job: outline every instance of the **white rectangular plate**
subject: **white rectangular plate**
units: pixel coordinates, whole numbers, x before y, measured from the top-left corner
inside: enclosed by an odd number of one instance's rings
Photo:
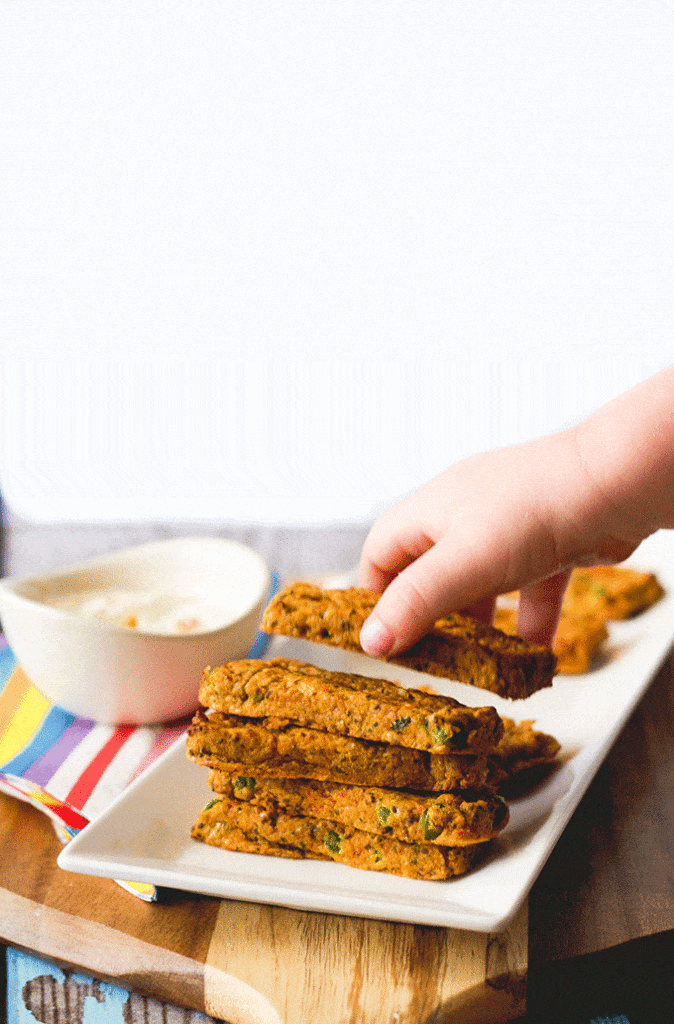
[[[470,705],[493,704],[500,713],[519,720],[533,718],[538,729],[554,735],[562,743],[561,766],[531,794],[511,803],[511,817],[488,860],[471,874],[447,881],[417,881],[321,861],[299,861],[224,851],[190,839],[190,825],[210,797],[205,771],[187,760],[182,738],[60,853],[59,866],[80,873],[140,881],[222,897],[332,913],[483,931],[500,931],[512,920],[600,765],[674,641],[674,533],[665,530],[646,540],[631,561],[638,568],[656,572],[667,593],[654,607],[629,621],[612,623],[602,663],[586,675],[556,677],[554,685],[523,701],[506,701],[484,691],[430,677],[355,654],[300,640],[275,638],[268,655],[294,657],[327,667],[397,679],[406,686],[427,684]]]

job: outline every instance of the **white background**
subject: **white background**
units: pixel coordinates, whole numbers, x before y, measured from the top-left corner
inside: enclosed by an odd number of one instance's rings
[[[0,5],[0,166],[2,403],[0,477],[4,498],[20,514],[37,519],[217,518],[258,522],[314,522],[364,519],[464,454],[559,429],[672,360],[674,317],[674,10],[670,2],[504,2],[216,0],[25,1]]]

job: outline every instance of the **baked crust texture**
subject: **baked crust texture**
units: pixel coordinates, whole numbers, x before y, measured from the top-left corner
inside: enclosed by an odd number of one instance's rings
[[[581,614],[568,608],[562,610],[553,643],[553,652],[557,660],[557,671],[561,674],[578,674],[587,672],[608,636],[608,631],[603,620],[594,614]],[[494,616],[495,625],[504,632],[511,634],[517,634],[517,609],[510,607],[497,607]]]
[[[533,720],[517,721],[504,717],[505,734],[496,749],[496,756],[499,760],[508,779],[529,768],[546,764],[553,764],[562,746],[554,736],[535,730]]]
[[[404,843],[392,838],[355,829],[330,820],[291,814],[223,796],[209,802],[197,819],[191,831],[192,838],[227,849],[241,849],[241,842],[245,842],[245,852],[277,853],[282,856],[291,856],[326,859],[362,869],[380,871],[417,879],[441,880],[465,873],[485,855],[490,843],[479,843],[461,847],[438,846],[431,843]]]
[[[222,712],[257,717],[279,717],[310,728],[436,753],[457,752],[488,752],[499,741],[503,730],[500,718],[493,707],[470,708],[449,697],[401,687],[389,681],[352,674],[327,671],[302,662],[276,659],[271,661],[249,660],[235,661],[204,672],[199,695],[202,705]]]
[[[503,772],[499,764],[487,754],[440,754],[333,734],[298,726],[279,719],[255,719],[202,710],[194,718],[187,735],[187,757],[198,764],[230,774],[253,775],[257,778],[302,778],[349,784],[425,790],[435,792],[454,790],[495,790],[502,780]]]
[[[247,800],[276,814],[280,812],[336,821],[349,827],[390,837],[406,843],[433,843],[444,846],[464,846],[489,840],[506,826],[508,818],[507,803],[497,795],[444,793],[435,795],[370,786],[365,787],[307,780],[258,780],[253,777],[210,773],[209,781],[212,790],[231,799]]]
[[[433,630],[406,653],[387,660],[425,673],[466,683],[512,699],[521,699],[551,684],[555,671],[555,658],[549,649],[506,634],[499,630],[456,612],[436,622]],[[263,614],[261,628],[268,633],[297,637],[341,648],[363,652],[359,641],[360,629],[381,595],[361,588],[337,590],[322,589],[309,583],[294,583],[274,597]]]
[[[642,572],[621,565],[600,565],[590,567],[580,567],[573,570],[565,595],[563,607],[581,614],[592,614],[603,619],[622,620],[642,612],[654,604],[665,592],[654,573]]]

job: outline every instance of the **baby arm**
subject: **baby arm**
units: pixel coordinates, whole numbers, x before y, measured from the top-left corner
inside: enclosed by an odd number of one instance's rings
[[[497,594],[520,589],[519,632],[528,639],[550,644],[555,631],[561,599],[573,565],[622,561],[653,531],[674,526],[674,367],[670,367],[610,402],[580,424],[549,437],[471,457],[452,466],[376,520],[363,548],[359,572],[359,585],[384,593],[361,632],[361,644],[370,655],[401,653],[429,630],[434,621],[451,610],[464,609],[488,618]]]

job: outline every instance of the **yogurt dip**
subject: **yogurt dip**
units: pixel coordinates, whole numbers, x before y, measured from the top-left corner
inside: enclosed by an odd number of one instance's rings
[[[233,607],[229,609],[208,603],[192,595],[166,592],[107,589],[99,590],[82,590],[45,598],[42,602],[52,607],[94,620],[147,632],[170,635],[181,635],[208,631],[222,628],[237,617],[238,611]]]

